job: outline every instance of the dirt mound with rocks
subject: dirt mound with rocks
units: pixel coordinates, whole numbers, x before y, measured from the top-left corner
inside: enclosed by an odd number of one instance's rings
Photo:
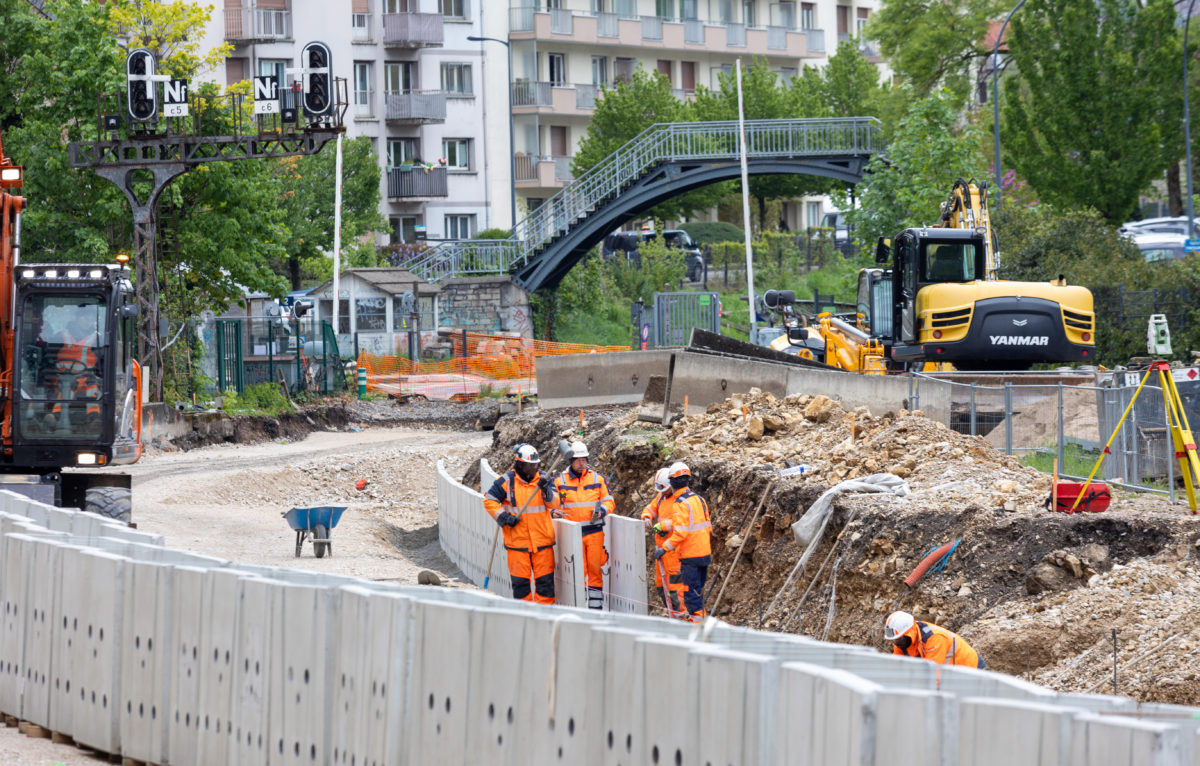
[[[777,397],[755,391],[711,405],[706,413],[681,418],[668,428],[638,421],[629,407],[584,411],[582,429],[579,411],[548,411],[501,418],[486,456],[498,471],[510,467],[514,443],[534,443],[550,468],[564,469],[554,447],[559,439],[584,438],[595,469],[610,476],[619,512],[634,515],[652,496],[653,471],[674,460],[686,460],[694,472],[693,488],[705,496],[714,512],[712,585],[708,605],[728,622],[886,649],[881,623],[898,607],[959,632],[976,644],[991,667],[1042,682],[1060,676],[1057,687],[1082,691],[1111,676],[1112,653],[1093,648],[1103,633],[1118,629],[1118,663],[1134,662],[1161,631],[1158,616],[1200,606],[1197,591],[1172,584],[1194,577],[1200,524],[1185,508],[1155,497],[1118,494],[1108,512],[1068,515],[1044,510],[1051,479],[994,448],[985,439],[959,434],[917,412],[897,411],[874,417],[863,408],[848,411],[828,396]],[[908,496],[847,494],[834,501],[832,522],[805,569],[783,593],[781,589],[804,549],[789,529],[823,492],[840,482],[881,473],[903,477],[911,492]],[[1190,658],[1169,679],[1119,689],[1142,699],[1179,702],[1191,700],[1182,680],[1200,671],[1200,659],[1179,649],[1168,656]],[[910,590],[903,581],[931,549],[958,542],[945,570],[928,574]],[[1161,591],[1106,585],[1135,570]],[[743,552],[719,605],[714,600],[743,540]],[[1091,647],[1093,658],[1066,671],[1068,664]],[[1108,607],[1063,611],[1093,599]],[[479,470],[472,464],[463,480],[477,487]],[[760,500],[763,507],[757,521],[750,523]]]

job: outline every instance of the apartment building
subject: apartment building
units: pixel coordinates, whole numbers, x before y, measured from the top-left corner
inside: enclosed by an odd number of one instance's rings
[[[209,47],[227,41],[234,50],[211,77],[227,84],[263,75],[276,75],[284,87],[295,79],[285,71],[296,64],[302,46],[316,39],[331,48],[335,76],[347,79],[350,104],[345,120],[348,137],[369,136],[379,162],[382,207],[391,229],[378,243],[465,238],[493,225],[508,226],[507,170],[496,184],[487,183],[488,149],[484,129],[482,50],[465,38],[483,33],[478,0],[351,0],[333,3],[326,0],[227,0],[215,12],[204,42]],[[494,205],[491,195],[497,189],[502,205]],[[505,219],[493,220],[493,210],[502,211]]]
[[[856,39],[869,60],[880,62],[875,49],[859,34],[880,0],[782,0],[543,0],[535,5],[528,0],[512,0],[506,13],[494,13],[491,1],[483,18],[485,35],[506,38],[512,50],[512,73],[507,73],[498,45],[484,53],[489,58],[484,79],[490,113],[496,114],[491,103],[508,96],[506,87],[511,81],[516,185],[521,213],[534,209],[572,179],[571,158],[588,125],[599,91],[629,79],[637,66],[664,74],[678,98],[688,99],[699,85],[718,88],[720,72],[732,72],[736,61],[764,60],[784,78],[795,76],[804,65],[823,66],[842,40]],[[788,206],[784,218],[792,229],[819,223],[825,204],[817,198]],[[493,121],[487,123],[489,140],[495,146],[503,145],[495,133],[508,127]],[[507,190],[497,173],[491,177],[493,199],[500,199]]]

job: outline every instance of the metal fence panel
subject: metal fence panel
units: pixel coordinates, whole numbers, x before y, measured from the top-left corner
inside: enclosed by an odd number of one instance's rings
[[[720,302],[718,293],[690,292],[655,293],[654,334],[653,345],[657,347],[682,346],[687,344],[694,326],[716,333],[720,333]]]

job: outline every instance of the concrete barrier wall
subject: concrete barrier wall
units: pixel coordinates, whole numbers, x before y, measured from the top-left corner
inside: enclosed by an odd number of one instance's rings
[[[466,589],[407,587],[301,571],[234,565],[119,537],[87,537],[37,526],[28,518],[58,516],[29,500],[0,513],[0,712],[48,727],[83,744],[127,759],[181,765],[234,763],[590,764],[693,763],[854,765],[1035,763],[1098,766],[1186,766],[1200,710],[1175,706],[1147,707],[1157,721],[1090,713],[1046,693],[1044,701],[1030,702],[927,689],[929,677],[908,667],[937,667],[878,655],[872,665],[870,650],[721,625],[714,620],[703,626],[644,616],[535,605]],[[954,681],[995,695],[981,671]],[[866,679],[851,666],[884,680]]]
[[[667,375],[672,355],[675,361],[670,400],[680,405],[686,396],[693,411],[701,411],[710,403],[756,388],[780,397],[795,394],[824,394],[841,401],[847,409],[866,405],[876,415],[892,410],[919,408],[936,421],[950,424],[951,384],[933,379],[911,379],[897,375],[880,376],[855,374],[689,352],[660,350],[608,353],[598,360],[593,354],[538,358],[538,386],[540,406],[546,409],[640,402],[650,375]]]

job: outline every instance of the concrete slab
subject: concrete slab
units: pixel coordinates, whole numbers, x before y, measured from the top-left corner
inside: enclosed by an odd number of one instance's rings
[[[276,614],[278,620],[272,627],[272,652],[278,660],[271,668],[269,719],[271,742],[270,763],[275,764],[307,764],[328,762],[332,757],[328,743],[329,697],[327,686],[331,631],[333,618],[332,591],[328,588],[303,585],[280,584],[275,586],[280,593],[282,607]]]
[[[233,696],[232,715],[235,727],[229,749],[229,763],[267,763],[270,743],[268,730],[270,697],[269,681],[274,661],[272,627],[280,621],[277,614],[280,598],[277,582],[253,577],[242,577],[239,581],[239,603],[237,648],[233,671]]]
[[[126,561],[126,597],[123,606],[121,644],[120,648],[121,694],[119,708],[122,755],[132,759],[163,764],[167,759],[167,727],[169,703],[169,658],[171,639],[170,605],[172,594],[173,569],[166,565],[137,561]]]
[[[479,616],[477,610],[441,603],[413,603],[412,644],[412,680],[409,686],[409,735],[405,763],[435,763],[450,766],[466,766],[465,756],[468,728],[478,722],[468,720],[471,680],[485,673],[473,651]],[[502,724],[513,725],[516,720],[516,711],[507,706],[493,710],[494,717]]]
[[[122,640],[122,623],[126,559],[93,549],[83,549],[65,556],[63,597],[79,617],[79,630],[74,632],[67,651],[72,654],[73,675],[78,681],[77,693],[70,696],[74,706],[72,727],[68,730],[76,742],[109,753],[121,753],[119,708],[121,676],[120,655]],[[70,570],[75,567],[80,577],[72,577]]]
[[[842,670],[830,669],[804,663],[784,663],[780,674],[779,721],[788,723],[780,725],[776,739],[774,761],[778,765],[790,764],[820,766],[858,766],[872,763],[875,758],[876,737],[875,728],[875,695],[882,687]],[[904,752],[903,743],[888,743],[890,752]]]
[[[634,403],[641,400],[650,375],[665,375],[672,351],[661,350],[606,353],[602,355],[567,355],[538,358],[537,371],[539,406],[543,409],[566,407],[575,408],[623,403]]]
[[[555,519],[554,524],[556,538],[554,551],[556,556],[555,573],[555,601],[557,605],[587,608],[586,585],[586,575],[580,523],[559,519]]]
[[[1054,706],[1021,701],[968,698],[960,701],[958,760],[959,766],[1005,766],[1014,762],[1033,766],[1066,766],[1071,751],[1073,720],[1077,711]]]

